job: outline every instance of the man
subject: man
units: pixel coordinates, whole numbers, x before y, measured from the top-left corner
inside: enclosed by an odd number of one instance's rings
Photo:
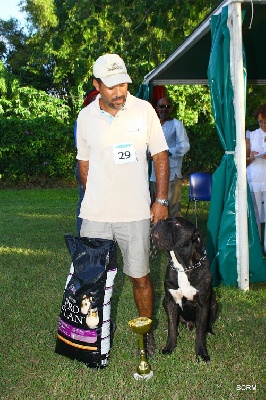
[[[170,116],[173,110],[172,102],[167,96],[158,100],[156,110],[160,120],[162,127],[169,149],[168,153],[169,157],[170,171],[170,178],[168,194],[169,204],[169,217],[176,217],[181,216],[181,183],[182,175],[181,173],[183,157],[190,149],[190,143],[185,129],[182,123],[178,120]],[[156,198],[157,188],[157,180],[154,165],[152,162],[152,169],[150,179],[150,190],[152,199]]]
[[[168,149],[158,117],[150,104],[131,95],[128,91],[128,83],[132,82],[128,74],[123,60],[117,54],[105,54],[97,59],[93,67],[93,84],[99,93],[95,101],[79,112],[77,127],[77,142],[80,178],[85,189],[85,194],[81,207],[80,216],[83,220],[81,230],[81,237],[93,237],[116,240],[122,252],[124,266],[122,271],[129,276],[133,285],[133,292],[139,315],[152,318],[153,304],[153,290],[150,277],[149,262],[149,239],[150,219],[156,223],[159,219],[164,219],[168,217],[167,200],[169,173]],[[153,157],[158,188],[157,199],[150,210],[150,198],[148,184],[148,176],[147,153],[148,149]],[[154,340],[151,332],[147,337],[147,349],[150,356],[154,354]]]

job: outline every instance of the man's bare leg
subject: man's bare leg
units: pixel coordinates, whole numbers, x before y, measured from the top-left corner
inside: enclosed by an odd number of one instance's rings
[[[153,300],[154,296],[153,293],[153,289],[150,277],[150,274],[140,278],[130,278],[133,284],[133,289],[134,297],[136,304],[138,310],[139,316],[144,317],[152,318],[153,308]]]
[[[151,284],[150,274],[149,274],[141,278],[131,278],[133,285],[133,289],[134,297],[138,310],[140,317],[147,317],[152,319],[153,309],[154,293],[152,283]],[[144,338],[144,342],[147,353],[149,357],[153,357],[155,353],[155,341],[152,332],[148,332]]]

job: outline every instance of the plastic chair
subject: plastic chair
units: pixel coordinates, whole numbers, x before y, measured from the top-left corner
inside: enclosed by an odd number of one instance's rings
[[[212,175],[208,173],[199,172],[197,173],[192,173],[190,176],[190,180],[189,199],[186,212],[186,217],[187,215],[191,200],[194,201],[195,224],[197,228],[197,202],[200,201],[210,201],[211,197],[212,183]]]

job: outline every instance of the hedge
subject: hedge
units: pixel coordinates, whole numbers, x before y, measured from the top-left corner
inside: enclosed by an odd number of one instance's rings
[[[6,185],[11,186],[17,184],[42,184],[53,183],[59,180],[66,180],[73,179],[73,174],[75,162],[75,153],[73,133],[73,125],[68,125],[50,117],[41,117],[36,119],[26,120],[14,118],[8,119],[0,118],[0,176],[2,185]]]
[[[73,123],[67,124],[59,121],[51,117],[41,117],[36,119],[26,120],[15,118],[10,119],[0,118],[0,181],[2,187],[13,187],[16,185],[28,186],[33,185],[49,186],[60,182],[71,184],[75,183],[74,167],[76,162],[75,158],[76,152],[74,147],[73,132]],[[188,178],[189,173],[199,171],[212,172],[216,169],[220,162],[223,152],[215,127],[210,124],[192,126],[187,129],[191,147],[190,151],[185,155],[183,165],[183,172],[184,178]]]

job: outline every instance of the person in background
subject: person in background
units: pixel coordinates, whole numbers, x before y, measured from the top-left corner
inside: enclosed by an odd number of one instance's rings
[[[246,131],[246,148],[247,170],[247,178],[251,193],[257,225],[258,227],[260,238],[262,240],[261,224],[265,222],[266,210],[266,104],[262,104],[255,112],[254,116],[260,127],[254,131]],[[265,223],[264,232],[264,241],[263,246],[264,254],[266,254],[266,225]]]
[[[149,260],[150,234],[150,220],[157,221],[168,217],[167,199],[169,175],[168,148],[158,117],[155,111],[149,102],[137,98],[129,93],[128,84],[132,82],[123,60],[116,54],[105,54],[97,59],[93,66],[93,84],[99,92],[97,99],[79,112],[77,123],[77,158],[79,162],[79,173],[85,193],[81,206],[80,215],[82,219],[81,237],[110,239],[116,241],[121,251],[123,259],[123,272],[129,276],[133,286],[133,293],[139,316],[152,318],[153,308],[153,288],[150,276]],[[157,183],[157,201],[150,207],[147,153],[147,148],[151,153],[155,167]],[[153,357],[155,350],[155,343],[152,331],[145,335],[146,354]]]
[[[78,161],[76,164],[75,170],[75,174],[78,184],[78,206],[76,212],[76,220],[77,232],[77,236],[80,237],[80,232],[82,220],[79,216],[81,203],[83,199],[84,195],[84,189],[79,176]],[[91,90],[86,93],[83,105],[85,107],[93,101],[94,101],[96,97],[99,92],[97,91],[95,87],[94,86]],[[77,122],[76,120],[74,127],[74,135],[75,147],[77,147],[76,144],[76,132]]]
[[[169,203],[169,216],[174,217],[181,216],[181,185],[182,173],[181,173],[183,157],[190,149],[190,143],[185,128],[181,122],[171,116],[173,109],[172,101],[168,97],[164,97],[157,101],[157,108],[156,108],[169,149],[168,151],[170,170],[168,195]],[[157,187],[156,176],[153,161],[152,166],[150,180],[151,199],[156,199]]]

